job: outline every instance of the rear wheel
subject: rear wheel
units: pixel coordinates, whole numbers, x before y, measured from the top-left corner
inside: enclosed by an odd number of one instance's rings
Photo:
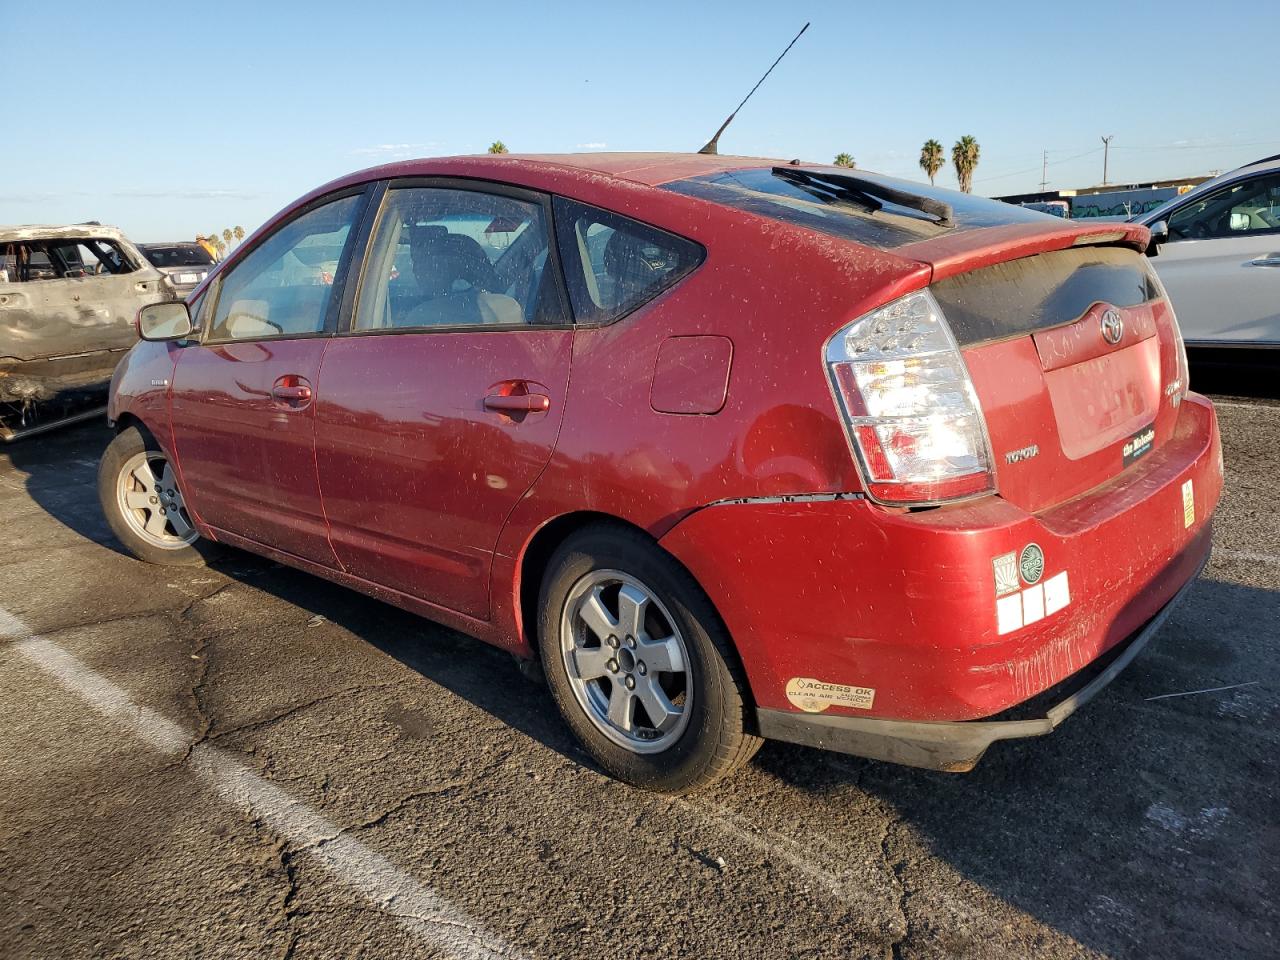
[[[147,562],[164,565],[196,565],[204,562],[210,545],[201,543],[184,502],[175,471],[167,456],[152,439],[135,426],[121,431],[106,449],[99,466],[98,493],[105,516],[112,531],[130,553]]]
[[[748,687],[726,632],[712,606],[690,575],[643,535],[628,529],[601,525],[574,534],[553,556],[542,584],[539,641],[544,673],[562,714],[587,751],[612,776],[642,788],[669,793],[684,793],[721,777],[751,758],[761,741],[748,732]]]

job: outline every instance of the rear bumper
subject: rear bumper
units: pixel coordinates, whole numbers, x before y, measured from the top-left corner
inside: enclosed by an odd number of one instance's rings
[[[959,773],[972,769],[992,743],[1002,740],[1038,737],[1049,733],[1106,687],[1136,658],[1194,583],[1194,577],[1148,623],[1101,659],[1051,690],[1050,705],[1029,718],[946,722],[915,722],[847,716],[827,716],[772,709],[757,710],[758,731],[763,737],[915,767]]]
[[[741,657],[764,728],[783,729],[787,717],[834,727],[844,718],[932,724],[989,719],[1065,681],[1141,632],[1200,570],[1211,550],[1211,518],[1222,489],[1221,449],[1214,410],[1208,402],[1192,393],[1182,402],[1176,427],[1164,443],[1110,483],[1049,511],[1031,515],[997,496],[917,513],[889,510],[856,498],[730,503],[701,509],[677,525],[660,542],[687,567],[717,605]],[[1014,576],[1014,594],[1002,593],[995,574],[996,560],[1022,552],[1031,543],[1044,555],[1041,585],[1057,584],[1056,601]],[[999,616],[1011,600],[1023,613],[1014,625]],[[834,693],[816,701],[801,691],[814,688]]]

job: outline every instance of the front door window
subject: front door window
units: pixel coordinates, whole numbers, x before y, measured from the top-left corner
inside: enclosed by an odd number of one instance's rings
[[[339,263],[362,198],[354,194],[317,207],[284,226],[234,266],[222,280],[209,338],[215,342],[313,334],[323,332]]]

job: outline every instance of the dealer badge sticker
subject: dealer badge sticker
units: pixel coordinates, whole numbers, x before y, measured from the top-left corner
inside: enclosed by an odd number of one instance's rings
[[[1036,584],[1044,573],[1044,557],[1042,549],[1036,543],[1029,543],[1022,550],[1019,559],[1019,571],[1024,581],[1028,584]]]

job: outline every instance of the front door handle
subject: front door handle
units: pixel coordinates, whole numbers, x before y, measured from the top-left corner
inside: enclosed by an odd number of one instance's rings
[[[484,398],[484,407],[488,409],[510,413],[546,412],[550,406],[550,399],[546,394],[533,394],[489,395]]]
[[[305,378],[297,375],[286,375],[277,379],[271,388],[270,394],[273,400],[290,405],[300,405],[304,406],[312,401],[313,395],[312,387]]]
[[[308,386],[277,386],[272,389],[272,397],[279,400],[298,401],[309,401],[312,397],[312,389]]]
[[[1264,267],[1280,267],[1280,254],[1268,254],[1267,256],[1249,261],[1248,265]]]

